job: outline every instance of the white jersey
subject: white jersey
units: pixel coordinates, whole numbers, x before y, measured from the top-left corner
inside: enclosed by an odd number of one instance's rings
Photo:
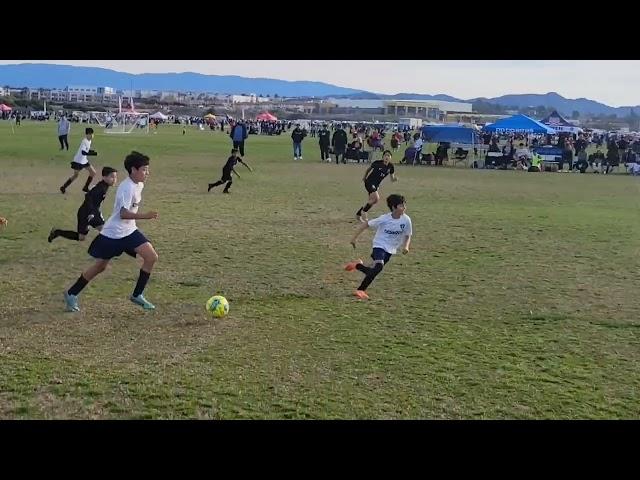
[[[396,254],[397,250],[403,243],[406,236],[412,236],[412,223],[410,217],[404,214],[397,219],[392,217],[392,213],[388,213],[371,220],[367,222],[369,226],[377,228],[373,241],[373,248],[381,248],[391,254]]]
[[[87,156],[82,154],[83,151],[88,152],[91,148],[91,141],[85,137],[81,142],[80,146],[77,152],[74,157],[73,162],[81,164],[88,164]]]
[[[113,213],[105,223],[100,233],[104,236],[114,239],[124,238],[134,232],[137,228],[135,219],[125,220],[120,217],[120,211],[123,208],[133,213],[137,213],[142,198],[141,194],[144,186],[143,182],[135,183],[129,177],[118,186],[115,198]]]

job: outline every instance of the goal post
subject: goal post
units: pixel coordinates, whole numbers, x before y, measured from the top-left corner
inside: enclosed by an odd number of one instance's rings
[[[116,113],[108,112],[89,112],[89,123],[95,123],[104,128],[104,133],[109,134],[129,134],[133,132],[149,133],[149,113],[127,112]]]

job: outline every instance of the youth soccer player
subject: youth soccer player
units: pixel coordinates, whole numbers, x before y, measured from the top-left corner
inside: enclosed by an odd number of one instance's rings
[[[95,185],[85,196],[85,200],[77,212],[77,231],[65,230],[59,230],[54,227],[49,234],[48,241],[50,244],[58,236],[72,240],[79,241],[83,241],[88,233],[90,226],[100,231],[105,223],[100,208],[102,203],[106,197],[109,187],[115,185],[117,181],[117,170],[110,167],[103,167],[102,172],[102,180]]]
[[[73,174],[60,188],[61,193],[65,194],[67,188],[78,176],[80,171],[84,169],[88,169],[89,175],[83,188],[84,193],[89,191],[89,186],[97,173],[93,167],[88,161],[87,156],[96,156],[97,152],[91,149],[91,145],[94,133],[92,128],[89,127],[85,129],[85,138],[83,138],[71,164]]]
[[[356,216],[362,222],[367,221],[367,213],[371,207],[379,201],[380,197],[378,191],[381,183],[388,174],[393,182],[397,181],[394,166],[391,162],[392,153],[388,150],[384,150],[382,160],[372,162],[365,172],[363,179],[365,188],[369,195],[367,203],[357,211]]]
[[[134,151],[125,158],[124,166],[130,176],[119,185],[116,194],[113,213],[103,227],[101,232],[93,241],[88,250],[89,254],[96,260],[94,264],[84,271],[75,283],[64,294],[67,311],[79,311],[78,300],[78,295],[92,279],[105,270],[112,259],[126,253],[135,258],[136,254],[142,258],[143,262],[136,285],[132,294],[129,298],[134,303],[141,306],[146,310],[151,310],[156,308],[142,295],[158,256],[152,245],[137,227],[136,220],[158,218],[158,212],[138,213],[144,182],[149,174],[149,157]]]
[[[223,168],[222,175],[221,179],[217,182],[208,184],[208,192],[210,192],[212,188],[221,185],[226,182],[225,189],[224,187],[223,193],[230,193],[229,190],[232,184],[232,178],[231,174],[233,173],[240,178],[234,167],[239,162],[243,164],[249,171],[252,171],[251,167],[238,156],[238,149],[234,148],[231,152],[231,154]]]
[[[366,267],[361,259],[348,263],[345,267],[346,271],[360,270],[365,276],[353,295],[361,299],[369,299],[366,290],[387,263],[400,247],[403,254],[408,254],[412,233],[412,223],[410,217],[405,214],[406,202],[403,195],[393,194],[386,198],[387,204],[391,212],[371,220],[366,221],[359,226],[350,243],[355,250],[357,237],[369,227],[376,227],[376,232],[372,242],[373,246],[371,257],[374,263],[371,267]]]

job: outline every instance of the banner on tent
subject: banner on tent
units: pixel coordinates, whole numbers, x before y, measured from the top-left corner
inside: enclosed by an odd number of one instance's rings
[[[518,133],[522,133],[533,134],[535,130],[531,129],[521,129],[515,128],[517,129],[509,128],[497,128],[496,127],[495,132],[499,134]]]

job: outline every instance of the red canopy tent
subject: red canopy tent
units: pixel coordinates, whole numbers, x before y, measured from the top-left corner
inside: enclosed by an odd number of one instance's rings
[[[5,112],[12,111],[12,108],[4,104],[0,104],[0,112]]]
[[[259,114],[256,118],[257,121],[277,121],[277,117],[267,112],[262,112],[264,113]]]

